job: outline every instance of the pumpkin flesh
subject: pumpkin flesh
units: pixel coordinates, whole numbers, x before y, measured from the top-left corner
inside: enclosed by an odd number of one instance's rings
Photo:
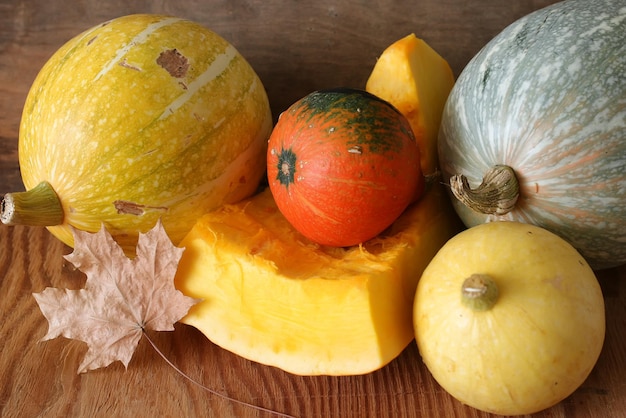
[[[201,299],[181,321],[197,328],[216,344],[245,358],[301,375],[353,375],[371,372],[393,360],[414,338],[411,313],[417,279],[435,253],[459,228],[445,193],[440,185],[434,185],[419,202],[412,205],[384,234],[358,246],[343,248],[318,245],[298,233],[280,212],[269,190],[234,205],[229,205],[203,216],[180,244],[185,248],[175,280],[176,287],[188,296]]]
[[[171,239],[177,244],[203,213],[226,202],[235,202],[254,193],[265,171],[265,150],[272,124],[268,101],[262,83],[249,65],[233,46],[213,32],[185,19],[154,15],[132,15],[112,20],[81,33],[57,51],[41,70],[28,95],[20,128],[19,153],[21,171],[27,191],[46,180],[59,197],[64,213],[63,224],[50,226],[51,233],[72,246],[71,227],[97,232],[102,222],[124,248],[132,251],[138,232],[145,232],[161,219]]]
[[[424,40],[417,38],[414,33],[398,40],[386,48],[378,59],[366,83],[367,91],[393,104],[409,121],[417,141],[420,154],[422,172],[427,176],[438,174],[438,161],[437,138],[443,110],[448,95],[454,84],[454,76],[448,63],[432,48]]]

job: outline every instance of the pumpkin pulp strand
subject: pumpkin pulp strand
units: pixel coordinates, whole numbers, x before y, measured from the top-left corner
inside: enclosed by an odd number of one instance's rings
[[[33,188],[23,192],[7,193],[2,201],[0,213],[0,219],[4,224],[11,225],[46,226],[62,225],[64,218],[64,213],[62,205],[56,193],[48,182],[44,181]]]
[[[484,176],[481,184],[474,189],[471,188],[465,175],[459,174],[455,175],[450,178],[450,184],[452,192],[457,199],[474,211],[485,214],[504,215],[513,209],[519,196],[519,183],[514,171],[511,167],[504,165],[496,165],[489,170]]]

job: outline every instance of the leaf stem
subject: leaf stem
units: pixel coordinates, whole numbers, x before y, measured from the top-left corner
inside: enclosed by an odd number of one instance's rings
[[[279,412],[243,401],[235,399],[207,387],[190,377],[181,370],[171,361],[166,357],[164,353],[160,350],[149,336],[145,330],[143,330],[143,334],[153,348],[165,361],[169,365],[177,372],[192,383],[212,394],[230,402],[232,402],[251,408],[285,418],[295,418],[294,416]]]

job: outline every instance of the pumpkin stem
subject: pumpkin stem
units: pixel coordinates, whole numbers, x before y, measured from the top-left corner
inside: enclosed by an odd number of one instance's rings
[[[498,288],[494,280],[489,276],[485,274],[473,274],[464,280],[461,290],[462,301],[466,306],[475,311],[485,311],[491,309],[498,299]]]
[[[48,182],[44,181],[33,188],[24,192],[6,193],[0,207],[0,219],[4,224],[11,225],[46,226],[60,225],[64,219],[64,212],[60,201],[56,193]]]
[[[514,171],[511,167],[504,165],[496,165],[487,172],[484,177],[481,184],[475,189],[471,188],[467,179],[464,175],[460,174],[455,175],[450,178],[450,184],[452,192],[456,198],[471,209],[484,214],[497,215],[503,215],[511,211],[514,207],[519,196],[519,183]]]

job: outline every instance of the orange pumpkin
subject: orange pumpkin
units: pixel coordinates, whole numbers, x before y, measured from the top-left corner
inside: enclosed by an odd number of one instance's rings
[[[424,180],[420,166],[420,154],[409,123],[403,115],[387,102],[365,91],[350,89],[333,89],[314,92],[296,102],[281,115],[269,139],[267,160],[269,186],[279,209],[285,217],[300,233],[318,244],[341,247],[359,244],[377,235],[388,227],[424,191]]]

